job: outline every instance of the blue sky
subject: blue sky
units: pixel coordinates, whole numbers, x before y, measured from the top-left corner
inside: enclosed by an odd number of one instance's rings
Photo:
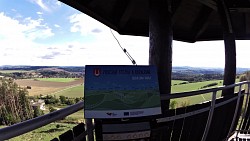
[[[109,28],[84,14],[56,0],[0,0],[0,65],[39,65],[62,66],[106,65],[131,65],[130,61],[122,51],[110,32]],[[193,44],[173,41],[173,66],[213,67],[224,67],[224,46],[222,41],[212,42],[201,42]],[[124,48],[126,48],[139,65],[148,65],[149,38],[145,37],[137,37],[120,35],[114,31],[114,33]],[[249,45],[250,41],[237,41],[237,67],[250,67],[250,49]]]

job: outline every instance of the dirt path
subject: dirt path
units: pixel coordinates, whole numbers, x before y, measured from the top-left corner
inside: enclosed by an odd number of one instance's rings
[[[82,85],[80,84],[76,85],[70,86],[69,87],[62,89],[61,89],[58,91],[52,93],[49,95],[53,95],[58,93],[69,89],[75,87]]]

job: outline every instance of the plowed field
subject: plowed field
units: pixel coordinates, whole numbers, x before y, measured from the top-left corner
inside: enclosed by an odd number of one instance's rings
[[[30,97],[31,96],[38,95],[42,94],[43,95],[51,94],[57,92],[57,91],[61,91],[70,87],[83,84],[83,79],[76,79],[75,81],[69,82],[56,82],[42,81],[31,79],[24,79],[20,80],[15,80],[15,81],[19,86],[24,87],[31,86],[31,89],[28,89]]]

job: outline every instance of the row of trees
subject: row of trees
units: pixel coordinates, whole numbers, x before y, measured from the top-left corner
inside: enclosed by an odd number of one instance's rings
[[[59,96],[59,98],[54,95],[55,96],[49,95],[45,96],[40,96],[39,99],[43,99],[45,103],[46,104],[61,105],[72,105],[84,99],[83,98],[83,97],[72,98],[64,96]]]
[[[66,78],[79,78],[83,76],[83,74],[81,73],[68,72],[64,71],[53,71],[45,70],[47,71],[43,70],[40,70],[42,71],[37,71],[37,73],[38,73],[44,77],[51,77]]]
[[[3,79],[3,77],[0,81],[0,124],[6,125],[10,125],[16,123],[29,119],[33,118],[34,117],[34,113],[33,109],[30,104],[30,102],[28,98],[28,91],[25,89],[21,88],[11,79]]]
[[[5,73],[1,73],[0,71],[0,75],[6,77],[8,77],[16,79],[27,79],[41,77],[50,77],[67,78],[79,78],[83,77],[83,73],[75,72],[58,71],[53,71],[45,70],[47,71],[42,70],[38,70],[40,71],[32,72],[19,72]]]
[[[194,74],[178,73],[173,73],[172,76],[172,80],[180,80],[187,81],[191,83],[194,82],[199,82],[213,80],[222,80],[223,78],[223,74]]]

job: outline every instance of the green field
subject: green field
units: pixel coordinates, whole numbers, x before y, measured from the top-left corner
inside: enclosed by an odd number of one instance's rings
[[[56,82],[63,82],[67,83],[68,82],[72,82],[78,79],[74,78],[36,78],[37,80],[42,81]]]
[[[208,81],[192,83],[185,84],[179,85],[172,85],[171,89],[171,93],[175,93],[184,92],[192,91],[204,89],[202,87],[212,83],[218,83],[218,85],[211,87],[209,87],[206,89],[220,86],[224,85],[222,80],[211,80],[213,81]],[[187,104],[189,105],[196,104],[207,101],[211,99],[211,93],[207,94],[197,95],[195,96],[187,97],[175,99],[174,100],[178,102],[177,107],[179,107],[186,103]],[[220,97],[221,93],[221,91],[219,91],[217,95],[217,97]],[[172,83],[174,84],[173,81]]]
[[[54,94],[55,95],[58,97],[61,96],[69,97],[70,98],[83,97],[83,85],[80,85],[70,88],[64,90]]]
[[[10,141],[48,141],[56,137],[58,138],[58,136],[62,134],[68,130],[72,129],[73,127],[77,125],[78,124],[74,124],[56,123],[52,123],[48,125],[47,125],[32,131],[27,133],[20,136],[18,136],[9,140]]]
[[[224,85],[223,84],[223,80],[210,80],[212,81],[207,81],[201,82],[191,83],[179,85],[174,85],[171,88],[171,93],[178,93],[183,92],[194,91],[198,90],[205,89],[205,88],[200,88],[202,87],[212,83],[219,83],[215,86],[214,86],[206,88],[207,89],[208,89],[216,87]],[[208,93],[210,94],[204,94],[188,97],[180,98],[176,99],[172,99],[176,101],[177,101],[178,105],[176,106],[178,107],[182,106],[183,103],[185,103],[189,105],[196,104],[210,100],[211,100],[212,96],[212,93]],[[222,91],[218,91],[216,97],[217,95],[217,98],[221,96]],[[239,89],[239,87],[236,87],[235,90],[236,93]],[[236,83],[239,82],[239,79],[236,79]],[[177,80],[173,80],[172,83],[174,84],[173,81],[175,82]],[[180,83],[182,82],[177,82]]]
[[[211,83],[214,83],[215,82],[219,84],[213,87],[222,86],[223,85],[223,81],[221,80],[213,80],[211,81],[207,81],[201,82],[191,83],[179,85],[172,85],[171,89],[171,93],[182,92],[197,90],[198,90],[202,89],[200,88]],[[177,80],[173,80],[172,83],[175,84],[175,81]],[[181,81],[177,83],[185,82],[186,81]],[[211,88],[212,88],[212,87],[208,87]]]
[[[84,112],[85,111],[81,110],[77,112],[68,116],[66,117],[70,119],[83,120],[84,118]]]
[[[216,80],[200,82],[193,83],[181,84],[179,84],[187,81],[176,80],[172,80],[172,82],[171,93],[175,93],[191,91],[200,90],[204,86],[213,83],[218,83],[218,85],[211,87],[209,87],[206,89],[220,86],[224,85],[222,80]],[[77,97],[83,97],[84,93],[83,89],[83,85],[80,85],[78,86],[66,89],[55,94],[55,95],[59,97],[60,95],[72,98]],[[179,105],[183,102],[185,101],[189,103],[190,104],[195,104],[203,102],[211,99],[211,94],[202,94],[204,95],[199,95],[185,98],[175,99],[179,104]],[[217,97],[220,97],[221,91],[218,91],[218,93]],[[234,89],[237,91],[238,89],[239,88]],[[238,82],[238,80],[235,81]]]

